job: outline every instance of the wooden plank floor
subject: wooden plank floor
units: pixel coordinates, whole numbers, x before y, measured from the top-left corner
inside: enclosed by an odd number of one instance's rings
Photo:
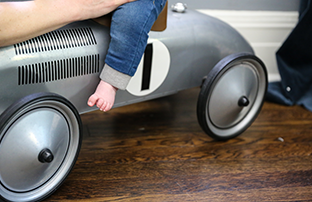
[[[196,105],[199,89],[195,88],[167,97],[115,109],[107,113],[97,111],[82,115],[84,130],[84,138],[79,158],[73,170],[63,185],[47,201],[174,201],[312,201],[312,113],[299,106],[287,107],[266,102],[259,116],[249,129],[237,138],[223,142],[214,141],[203,132],[197,122],[196,113]]]

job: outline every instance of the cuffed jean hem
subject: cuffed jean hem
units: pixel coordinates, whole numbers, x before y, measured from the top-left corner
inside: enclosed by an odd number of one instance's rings
[[[131,78],[132,77],[128,75],[120,72],[116,70],[109,66],[110,65],[105,64],[103,69],[100,75],[100,79],[121,90],[125,90]]]

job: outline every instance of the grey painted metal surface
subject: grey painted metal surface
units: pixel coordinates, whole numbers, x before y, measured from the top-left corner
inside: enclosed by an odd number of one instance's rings
[[[80,113],[83,113],[97,109],[88,107],[86,103],[88,98],[94,91],[99,80],[98,75],[103,66],[109,40],[109,29],[99,25],[92,21],[86,21],[72,24],[61,29],[22,43],[0,49],[0,113],[17,100],[27,95],[38,92],[53,92],[63,96],[73,103]],[[156,55],[166,49],[168,53],[163,57],[169,57],[170,66],[166,75],[159,75],[165,79],[153,89],[147,89],[143,96],[127,91],[118,91],[114,107],[120,106],[164,96],[185,89],[200,85],[204,76],[208,74],[216,63],[229,54],[240,52],[253,52],[252,48],[240,34],[224,22],[188,9],[185,13],[168,12],[168,28],[162,32],[150,32],[150,39],[157,39],[151,43],[154,47],[152,68],[155,70],[164,68],[162,64],[158,65],[156,61],[162,61],[162,56]],[[157,81],[158,75],[151,74],[151,80]],[[140,76],[134,79],[141,80]],[[161,48],[157,48],[159,44]]]
[[[196,9],[210,9],[231,10],[255,10],[278,11],[298,11],[300,3],[300,0],[207,0],[195,0],[197,1],[191,0],[169,0],[169,5],[174,4],[178,2],[186,3],[187,4],[189,8]]]

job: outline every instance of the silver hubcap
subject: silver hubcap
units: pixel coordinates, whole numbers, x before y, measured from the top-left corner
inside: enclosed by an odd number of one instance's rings
[[[77,149],[79,144],[79,126],[73,113],[70,108],[63,104],[56,101],[43,101],[27,107],[17,114],[6,126],[0,135],[0,194],[8,200],[17,201],[31,201],[39,198],[45,195],[54,189],[63,179],[67,174],[75,158]]]
[[[258,111],[261,106],[266,89],[266,75],[265,71],[261,65],[252,59],[242,59],[244,60],[237,61],[224,68],[225,71],[217,78],[212,89],[209,99],[207,99],[206,117],[207,123],[212,132],[220,136],[226,137],[227,136],[232,135],[244,129],[252,120],[256,116]]]
[[[69,129],[65,119],[58,111],[47,108],[41,108],[29,112],[22,116],[15,122],[11,126],[7,131],[5,136],[1,142],[0,153],[1,153],[0,162],[0,171],[1,181],[7,189],[17,192],[26,192],[34,189],[40,186],[53,176],[61,164],[65,156],[68,147],[69,139]],[[56,154],[53,163],[43,163],[38,160],[38,156],[43,148],[48,148]]]
[[[231,68],[222,75],[222,76],[216,84],[212,93],[209,105],[209,111],[210,117],[214,125],[219,128],[227,128],[231,127],[236,124],[243,119],[250,109],[256,98],[256,94],[258,90],[258,85],[259,81],[258,78],[257,73],[253,67],[247,64],[241,64]],[[247,99],[249,103],[247,106],[238,103],[243,100],[243,98]]]

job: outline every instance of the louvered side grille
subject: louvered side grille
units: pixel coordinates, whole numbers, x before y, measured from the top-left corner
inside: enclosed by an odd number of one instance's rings
[[[22,66],[18,66],[18,85],[22,85],[42,83],[60,80],[75,77],[81,76],[89,74],[97,73],[100,71],[99,60],[100,55],[91,55],[87,56],[66,59],[46,62],[42,63],[31,64]]]
[[[76,29],[59,30],[53,31],[18,44],[14,45],[16,55],[30,54],[34,53],[47,51],[64,49],[85,46],[96,45],[97,43],[95,37],[91,28],[74,28]]]

